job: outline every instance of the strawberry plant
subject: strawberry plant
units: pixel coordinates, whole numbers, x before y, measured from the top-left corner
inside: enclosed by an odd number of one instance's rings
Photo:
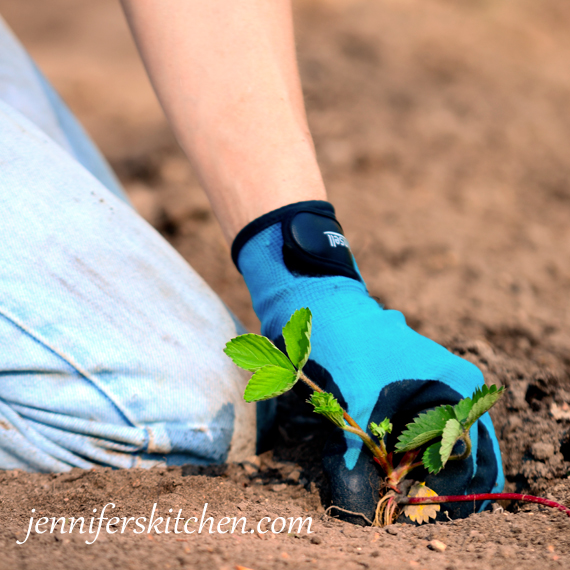
[[[506,499],[534,502],[557,508],[570,516],[570,508],[545,499],[513,493],[493,493],[452,496],[439,496],[422,482],[414,481],[407,476],[415,469],[422,466],[430,473],[437,474],[451,461],[466,459],[471,453],[470,427],[501,398],[504,389],[494,386],[478,388],[472,396],[461,400],[455,405],[441,405],[418,415],[399,435],[394,450],[389,452],[386,447],[385,438],[393,429],[388,417],[378,424],[371,422],[368,427],[371,435],[352,418],[332,394],[324,391],[303,372],[311,351],[312,314],[307,307],[295,312],[282,330],[287,354],[280,350],[266,337],[254,334],[241,335],[228,342],[224,350],[236,365],[253,373],[245,390],[244,397],[247,402],[255,402],[276,397],[290,390],[300,380],[313,391],[308,401],[313,407],[315,413],[322,415],[337,427],[360,437],[385,475],[385,483],[382,489],[373,524],[378,526],[392,524],[402,508],[406,516],[420,524],[436,517],[440,508],[439,503],[461,501],[476,501]],[[463,451],[459,454],[452,453],[459,441],[463,441]],[[402,455],[396,465],[393,460],[396,454]]]

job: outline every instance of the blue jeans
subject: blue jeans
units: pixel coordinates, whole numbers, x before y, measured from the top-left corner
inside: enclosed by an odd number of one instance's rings
[[[103,465],[117,467],[150,466],[160,463],[208,463],[242,459],[255,451],[256,407],[242,401],[246,378],[222,352],[226,341],[243,331],[219,298],[154,229],[137,215],[107,164],[0,18],[0,469],[20,468],[29,471],[52,472]]]

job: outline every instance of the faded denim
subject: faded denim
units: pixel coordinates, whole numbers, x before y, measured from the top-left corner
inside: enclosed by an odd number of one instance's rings
[[[134,212],[111,169],[0,19],[0,469],[52,472],[103,465],[117,467],[150,466],[162,463],[209,463],[242,458],[255,451],[255,406],[246,404],[242,396],[246,379],[222,352],[225,343],[242,330],[219,298],[158,233]]]

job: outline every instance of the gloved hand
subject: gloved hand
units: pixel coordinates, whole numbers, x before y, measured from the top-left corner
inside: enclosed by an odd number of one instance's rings
[[[262,216],[245,227],[237,236],[232,247],[232,256],[250,291],[254,309],[262,324],[262,333],[279,345],[282,328],[296,309],[309,306],[313,316],[311,357],[304,370],[311,379],[333,394],[364,430],[371,421],[379,422],[386,417],[392,418],[395,435],[420,412],[440,404],[455,404],[485,382],[478,368],[409,328],[400,312],[383,309],[368,293],[330,203],[321,201],[309,201],[289,205]],[[332,435],[324,451],[323,463],[331,484],[332,504],[373,518],[378,496],[380,474],[368,451],[356,435],[331,428]],[[440,495],[501,491],[504,483],[499,446],[490,417],[487,413],[471,428],[472,454],[466,460],[450,462],[440,474],[420,478]],[[451,516],[462,517],[474,511],[471,502],[442,505],[441,513],[447,510]],[[357,516],[352,522],[363,522]]]

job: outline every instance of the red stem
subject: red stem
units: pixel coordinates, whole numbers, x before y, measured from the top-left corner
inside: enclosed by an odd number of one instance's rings
[[[514,493],[479,493],[481,494],[461,495],[454,495],[431,497],[403,497],[397,501],[400,504],[433,504],[449,502],[458,502],[490,500],[514,500],[539,504],[555,508],[566,514],[570,517],[570,509],[559,503],[539,497],[529,495]]]
[[[393,471],[392,465],[383,457],[381,460],[381,458],[377,456],[373,456],[373,460],[378,464],[379,464],[388,477]]]

